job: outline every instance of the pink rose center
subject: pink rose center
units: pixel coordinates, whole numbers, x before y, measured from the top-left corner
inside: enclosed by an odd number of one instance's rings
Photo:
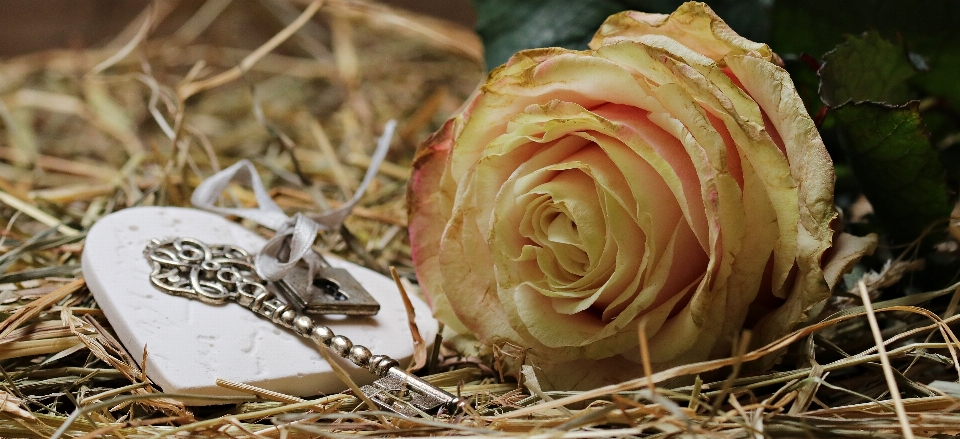
[[[520,166],[512,162],[514,170],[500,189],[491,240],[509,243],[502,248],[510,262],[500,266],[502,280],[511,285],[527,285],[522,294],[536,294],[548,298],[557,314],[580,318],[591,313],[598,322],[609,322],[639,301],[638,315],[654,309],[681,294],[687,295],[706,270],[708,257],[693,231],[693,226],[684,218],[677,198],[654,167],[621,140],[599,132],[586,130],[567,133],[566,137],[550,142],[531,142],[516,149],[527,151]],[[675,141],[658,148],[681,148],[677,158],[683,154],[682,147]],[[695,176],[694,169],[680,169],[678,173]],[[685,300],[675,300],[671,306],[678,309],[685,304]],[[641,129],[648,131],[660,129],[647,122]],[[699,182],[693,181],[691,186],[699,197]],[[692,167],[688,160],[675,163],[680,167]],[[702,208],[695,215],[704,216]],[[635,130],[636,124],[625,123]]]

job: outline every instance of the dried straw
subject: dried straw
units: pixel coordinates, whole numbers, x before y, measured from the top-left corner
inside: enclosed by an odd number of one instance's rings
[[[896,411],[897,417],[903,432],[905,438],[909,439],[913,439],[914,435],[901,400],[900,392],[887,354],[883,337],[880,331],[870,298],[865,284],[862,280],[858,282],[858,287],[873,338],[876,344],[877,350],[881,363],[885,380],[890,392],[892,403]]]
[[[369,164],[372,144],[385,120],[400,120],[399,133],[387,162],[342,234],[322,236],[321,247],[379,271],[392,267],[405,293],[416,294],[405,216],[404,194],[414,147],[463,103],[484,75],[480,45],[471,31],[361,0],[155,2],[109,43],[84,50],[52,50],[0,61],[0,315],[0,437],[157,437],[187,435],[245,437],[462,436],[466,437],[519,436],[531,438],[656,437],[885,437],[955,435],[960,431],[960,366],[956,325],[960,286],[878,301],[879,294],[920,264],[905,257],[849,294],[841,292],[827,305],[830,312],[768,345],[750,347],[745,337],[734,356],[654,372],[642,343],[643,377],[585,392],[542,391],[531,368],[515,382],[501,377],[497,365],[522,359],[522,347],[498,349],[496,358],[462,357],[444,347],[428,353],[425,379],[471,402],[467,411],[434,419],[409,419],[382,412],[349,393],[304,400],[239,383],[221,382],[246,396],[223,398],[216,410],[191,407],[194,396],[165,393],[149,382],[135,360],[146,354],[124,352],[79,276],[79,261],[86,229],[105,214],[134,205],[185,205],[194,187],[210,174],[242,158],[253,158],[279,206],[292,211],[317,211],[341,205],[352,193]],[[247,206],[255,202],[251,191],[233,186],[230,203]],[[779,355],[781,362],[771,370],[757,372],[756,361]]]

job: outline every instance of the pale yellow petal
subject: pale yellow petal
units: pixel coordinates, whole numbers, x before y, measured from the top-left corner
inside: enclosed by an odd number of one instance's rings
[[[692,50],[717,61],[732,53],[737,54],[753,53],[768,60],[775,56],[767,45],[750,41],[740,36],[734,31],[706,4],[697,2],[686,2],[670,15],[645,13],[633,11],[626,11],[611,16],[603,23],[590,43],[591,49],[597,49],[603,45],[618,41],[635,39],[645,35],[664,35],[676,40]]]
[[[836,234],[832,247],[825,255],[822,263],[824,276],[828,286],[832,290],[841,280],[844,274],[848,273],[863,256],[873,254],[877,244],[877,236],[872,234],[862,237],[855,236],[847,233]]]
[[[797,243],[797,279],[785,302],[757,324],[758,344],[771,341],[807,317],[806,313],[815,304],[826,298],[831,293],[821,268],[821,257],[832,244],[833,230],[830,223],[836,214],[833,203],[833,189],[834,181],[833,164],[816,129],[794,87],[786,71],[764,60],[748,56],[729,56],[726,61],[731,70],[767,115],[785,147],[792,175],[797,176],[799,216]]]

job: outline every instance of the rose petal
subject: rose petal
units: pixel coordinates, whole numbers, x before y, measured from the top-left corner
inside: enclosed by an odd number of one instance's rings
[[[774,55],[767,45],[753,42],[740,36],[734,31],[706,4],[697,2],[686,2],[670,15],[626,11],[613,15],[606,20],[591,41],[589,45],[592,50],[604,45],[623,40],[631,40],[647,35],[664,35],[670,37],[696,52],[718,61],[731,53],[754,53],[769,61]]]
[[[499,299],[493,269],[494,264],[487,243],[477,227],[477,207],[469,200],[458,197],[440,241],[439,263],[441,267],[441,283],[443,291],[459,321],[460,321],[482,340],[519,339],[518,334],[512,330],[507,320],[507,315]],[[462,191],[469,191],[471,184],[468,180]]]
[[[835,236],[834,242],[829,252],[829,255],[825,255],[823,263],[823,271],[826,282],[831,290],[837,285],[842,278],[843,274],[849,272],[858,261],[865,255],[873,253],[877,245],[877,236],[873,234],[864,237],[860,237],[845,233],[841,233]]]
[[[797,180],[799,216],[796,259],[798,270],[797,279],[784,304],[757,323],[755,343],[767,343],[807,317],[806,313],[813,305],[826,298],[830,292],[820,266],[820,258],[832,242],[833,231],[829,224],[836,214],[832,201],[834,178],[832,163],[814,124],[808,116],[787,72],[772,63],[751,56],[728,56],[726,61],[731,70],[768,116],[785,146],[792,175],[804,177]]]
[[[470,120],[457,140],[457,152],[450,165],[450,172],[457,179],[480,158],[486,146],[499,135],[507,131],[508,121],[532,104],[542,104],[554,100],[575,103],[587,109],[608,102],[618,103],[644,109],[658,110],[659,106],[637,83],[631,75],[611,61],[577,52],[555,49],[547,61],[518,70],[506,69],[484,86],[471,115]],[[514,73],[507,75],[508,70]]]
[[[439,257],[440,239],[452,206],[452,194],[436,189],[441,186],[440,181],[452,147],[456,121],[452,118],[436,133],[426,140],[418,152],[413,164],[413,172],[407,188],[407,204],[410,219],[408,229],[410,236],[411,254],[416,263],[417,276],[421,287],[436,317],[458,332],[465,333],[470,332],[458,319],[452,309],[442,287],[442,278]]]

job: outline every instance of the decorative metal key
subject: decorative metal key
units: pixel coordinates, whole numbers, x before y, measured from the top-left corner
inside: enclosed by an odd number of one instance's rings
[[[367,347],[353,344],[346,336],[335,335],[329,327],[317,324],[308,316],[278,298],[267,287],[267,283],[257,276],[251,256],[243,249],[230,245],[208,245],[198,240],[189,238],[173,238],[163,240],[153,239],[143,252],[153,268],[150,279],[155,287],[166,293],[198,300],[209,304],[220,305],[232,300],[269,320],[330,349],[342,357],[380,377],[371,385],[362,386],[361,391],[381,408],[411,417],[423,414],[433,415],[457,410],[461,403],[457,397],[403,370],[395,359],[382,355],[373,355]],[[337,296],[342,278],[317,278],[321,281],[313,283],[328,302],[345,302]],[[347,306],[322,310],[327,314],[351,314]],[[298,283],[280,281],[277,289],[292,289],[289,285]],[[295,297],[299,297],[296,291],[285,291]],[[306,276],[303,272],[295,276]]]

